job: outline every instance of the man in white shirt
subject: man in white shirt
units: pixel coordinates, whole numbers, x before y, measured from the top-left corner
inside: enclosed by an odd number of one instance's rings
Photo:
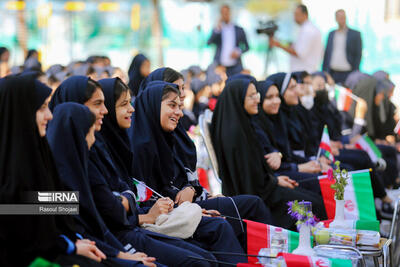
[[[298,5],[294,13],[294,17],[295,21],[300,27],[296,41],[291,46],[285,46],[271,37],[269,45],[272,47],[278,47],[290,54],[290,72],[299,71],[306,71],[310,73],[314,72],[320,69],[320,65],[323,53],[323,50],[320,31],[315,25],[308,20],[308,11],[306,6],[301,4],[302,5]]]
[[[225,67],[228,76],[241,72],[243,69],[241,60],[241,56],[244,52],[248,51],[249,47],[245,33],[242,27],[232,24],[230,16],[230,7],[227,5],[223,5],[220,10],[221,17],[216,27],[213,31],[211,36],[208,41],[208,44],[215,44],[217,48],[214,59],[217,63]]]
[[[359,70],[362,53],[362,41],[360,32],[349,28],[346,21],[346,15],[344,9],[336,10],[335,16],[338,24],[338,29],[330,32],[328,38],[327,45],[325,50],[323,66],[323,70],[329,72],[337,84],[338,83],[344,83],[348,75],[353,71]]]

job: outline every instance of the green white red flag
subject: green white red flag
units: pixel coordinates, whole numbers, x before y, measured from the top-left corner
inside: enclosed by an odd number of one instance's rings
[[[394,131],[397,135],[400,135],[400,120],[399,120],[396,125]]]
[[[367,230],[379,232],[380,230],[380,222],[377,220],[345,220],[345,224],[346,224],[348,228],[358,230]],[[325,228],[329,228],[330,223],[334,220],[332,219],[330,220],[328,220],[322,221],[324,225]]]
[[[335,97],[337,108],[340,111],[349,111],[351,106],[353,102],[352,96],[352,92],[350,89],[337,85],[335,87]]]
[[[153,193],[145,184],[145,183],[136,179],[133,179],[133,182],[137,189],[136,200],[138,202],[144,202],[150,199],[153,194]]]
[[[287,253],[279,253],[278,256],[282,256],[285,260],[286,266],[289,267],[353,267],[352,262],[351,260],[327,258],[323,257],[313,257],[293,254]]]
[[[377,146],[375,144],[368,136],[364,134],[361,138],[359,138],[355,144],[355,147],[358,149],[363,150],[367,152],[372,162],[375,163],[380,159],[382,158],[382,156],[381,152]]]
[[[344,208],[344,216],[346,220],[351,220],[374,221],[376,220],[375,204],[372,189],[370,177],[370,172],[368,169],[357,171],[349,172],[349,177],[347,186],[345,187],[344,196],[345,203]],[[336,204],[334,197],[335,191],[330,186],[335,183],[333,179],[331,180],[326,176],[319,176],[319,182],[328,219],[334,219]]]
[[[328,130],[327,125],[325,125],[323,131],[320,144],[319,146],[320,152],[318,156],[321,155],[325,156],[327,158],[333,162],[334,161],[335,161],[332,151],[330,143],[330,139]]]
[[[261,223],[248,220],[242,220],[246,223],[247,229],[247,253],[251,255],[258,255],[260,249],[265,248],[270,248],[272,239],[276,229],[279,229],[284,237],[285,241],[283,252],[291,252],[297,248],[299,240],[299,233],[278,227],[273,226],[266,224]],[[254,257],[248,257],[248,263],[256,263],[258,260]]]
[[[282,256],[284,260],[287,267],[353,267],[351,259],[339,259],[320,257],[312,257],[294,254],[286,253],[279,253],[278,256]],[[235,266],[240,267],[254,267],[261,266],[261,264],[257,263],[240,263]]]

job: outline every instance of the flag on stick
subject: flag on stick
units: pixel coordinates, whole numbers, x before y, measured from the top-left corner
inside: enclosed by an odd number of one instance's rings
[[[400,119],[397,123],[395,128],[394,131],[397,135],[400,135]]]
[[[333,162],[335,161],[332,151],[330,143],[330,139],[328,130],[327,125],[325,125],[323,131],[319,148],[317,156],[317,160],[321,154]]]
[[[363,150],[367,152],[370,158],[373,163],[377,163],[379,159],[383,158],[382,157],[381,151],[379,149],[374,143],[368,136],[364,134],[361,138],[359,138],[355,144],[355,147],[358,149]]]
[[[340,111],[349,111],[351,106],[353,102],[353,98],[352,97],[353,95],[351,90],[347,88],[345,88],[341,86],[336,85],[335,90],[335,97],[337,108]]]
[[[137,189],[136,201],[139,202],[144,202],[150,199],[153,194],[153,192],[146,186],[144,182],[134,179],[133,182]]]

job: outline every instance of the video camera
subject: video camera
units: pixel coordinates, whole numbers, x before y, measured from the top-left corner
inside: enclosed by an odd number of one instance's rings
[[[259,23],[259,27],[260,28],[256,29],[257,34],[265,34],[269,36],[269,37],[273,36],[276,31],[278,30],[278,26],[274,20],[269,20],[271,21],[264,22],[260,21]]]

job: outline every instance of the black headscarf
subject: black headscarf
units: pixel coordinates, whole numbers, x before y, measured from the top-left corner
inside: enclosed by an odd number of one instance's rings
[[[288,133],[289,140],[290,140],[292,145],[292,149],[297,150],[305,150],[305,142],[303,138],[304,133],[303,128],[298,116],[295,106],[291,106],[287,105],[284,98],[284,94],[286,91],[292,77],[291,73],[277,73],[268,77],[266,81],[271,81],[276,84],[280,93],[281,99],[281,105],[280,110],[283,115],[284,123],[286,126]]]
[[[33,55],[38,53],[38,51],[34,49],[30,49],[29,51],[28,49],[27,57],[26,55],[25,61],[33,56]]]
[[[101,137],[100,143],[104,141],[112,157],[114,163],[120,175],[129,186],[133,183],[129,179],[132,175],[132,165],[133,155],[130,146],[129,138],[126,130],[119,127],[116,116],[115,107],[116,101],[119,99],[115,99],[115,88],[117,81],[122,82],[119,78],[111,78],[107,79],[103,79],[99,81],[102,87],[105,98],[105,105],[109,113],[104,118],[102,127],[100,133]]]
[[[276,150],[276,144],[273,140],[269,138],[269,133],[268,135],[266,131],[265,133],[266,128],[270,128],[268,127],[264,127],[267,125],[260,125],[257,120],[257,117],[261,113],[262,109],[262,102],[265,96],[266,91],[261,92],[259,91],[258,86],[259,88],[259,84],[257,81],[253,76],[246,74],[239,73],[231,76],[227,79],[226,83],[236,80],[247,80],[252,83],[256,85],[257,89],[260,93],[262,95],[259,107],[259,109],[261,105],[261,109],[257,115],[257,116],[252,116],[251,118],[251,122],[254,129],[258,137],[258,140],[260,144],[263,148],[264,149],[264,153],[268,154],[269,153]]]
[[[24,64],[24,71],[37,71],[42,72],[42,67],[40,62],[39,62],[37,58],[31,57],[27,59]]]
[[[222,77],[218,74],[214,72],[207,72],[206,80],[205,80],[209,86],[210,85],[211,85],[222,82]],[[217,97],[216,95],[215,97]]]
[[[245,79],[249,80],[255,84],[257,83],[257,81],[253,76],[246,74],[239,73],[235,74],[229,77],[226,82],[228,83],[229,82],[235,80]]]
[[[396,122],[394,119],[396,107],[390,100],[390,92],[394,89],[395,85],[389,78],[389,74],[386,72],[381,70],[374,73],[373,75],[378,81],[376,91],[377,93],[382,92],[384,93],[384,98],[380,104],[376,109],[375,119],[377,122],[376,129],[377,131],[376,138],[384,139],[388,135],[393,135],[393,129],[395,128]]]
[[[389,99],[388,98],[387,93],[391,88],[390,86],[386,87],[375,78],[376,77],[369,76],[358,83],[353,90],[353,94],[365,100],[367,104],[368,108],[364,118],[366,122],[366,129],[369,136],[374,139],[379,138],[384,139],[388,135],[393,134],[394,122],[393,116],[394,112]],[[378,107],[375,103],[375,97],[377,93],[384,91],[385,97]],[[356,103],[353,103],[349,111],[354,119]],[[391,126],[387,127],[389,123]]]
[[[196,147],[193,141],[188,135],[185,129],[182,124],[182,123],[179,122],[175,130],[174,131],[176,139],[176,140],[175,148],[177,155],[187,171],[189,170],[192,173],[196,172],[197,159],[196,148]]]
[[[299,119],[302,124],[304,129],[307,129],[307,131],[304,135],[306,142],[305,152],[306,156],[312,156],[316,154],[319,146],[320,134],[318,129],[314,128],[313,123],[315,121],[315,117],[311,110],[306,109],[301,103],[295,107],[296,112]],[[298,82],[296,83],[304,84],[304,78],[310,74],[305,71],[292,72],[292,77]],[[326,80],[326,76],[324,72],[317,72]],[[338,127],[338,131],[340,132],[340,127]],[[318,101],[317,99],[313,102]],[[322,127],[321,132],[322,134]]]
[[[308,119],[302,122],[307,124],[305,128],[310,129],[309,133],[315,133],[314,137],[314,145],[316,146],[319,141],[324,129],[324,125],[327,125],[329,133],[331,140],[337,141],[341,140],[342,117],[339,111],[329,98],[328,90],[325,88],[315,92],[314,104],[311,110],[312,115],[312,119]],[[312,76],[318,76],[322,77],[326,81],[326,76],[324,72],[315,72]],[[307,112],[306,108],[301,108],[304,110],[303,113]],[[302,112],[297,112],[300,114]]]
[[[83,231],[87,231],[91,238],[97,238],[101,243],[97,242],[97,246],[107,254],[112,256],[120,250],[124,251],[122,246],[106,227],[95,206],[90,187],[90,182],[88,176],[88,156],[85,151],[80,157],[76,156],[75,164],[80,164],[85,167],[75,171],[81,175],[85,175],[84,180],[80,186],[78,183],[73,184],[69,184],[69,186],[83,187],[82,190],[88,195],[84,204],[81,197],[80,203],[85,205],[87,209],[87,213],[80,210],[80,214],[77,218],[79,224],[83,227]],[[84,76],[72,76],[65,80],[56,90],[51,101],[49,106],[54,109],[59,105],[66,102],[76,102],[71,104],[84,104],[85,99],[87,98],[86,94],[89,78]],[[66,150],[71,149],[66,142],[67,145],[61,148]],[[72,134],[72,128],[64,133]],[[79,160],[83,160],[85,162],[79,163]],[[89,109],[84,105],[84,110]],[[60,138],[59,136],[55,135],[54,138]],[[57,141],[61,143],[65,141],[59,140]],[[76,116],[75,112],[70,114]],[[63,157],[67,155],[59,155]]]
[[[220,96],[214,112],[210,130],[212,140],[217,157],[219,168],[219,174],[223,182],[223,193],[227,195],[250,194],[257,195],[266,200],[277,184],[277,180],[272,174],[263,157],[264,154],[258,141],[250,120],[250,117],[244,108],[244,101],[247,89],[250,83],[247,79],[233,80],[227,84]]]
[[[85,76],[71,76],[62,82],[58,88],[55,91],[52,97],[52,99],[49,105],[50,109],[52,110],[59,104],[66,102],[76,102],[82,104],[85,102],[86,89],[88,85],[89,78]]]
[[[296,78],[293,74],[289,73],[280,72],[269,76],[268,76],[266,80],[274,82],[277,86],[281,96],[283,96],[288,87],[290,83],[291,78],[297,79]]]
[[[114,160],[109,151],[109,149],[104,139],[100,133],[96,132],[95,135],[96,140],[93,146],[91,147],[89,157],[90,160],[89,165],[89,180],[96,175],[91,175],[92,168],[91,163],[99,172],[100,170],[102,177],[106,178],[106,181],[112,190],[118,191],[117,190],[121,184],[119,179],[123,177],[120,170],[116,166]],[[91,184],[95,184],[98,180],[92,181],[91,179]],[[100,178],[99,176],[95,178]]]
[[[176,147],[177,155],[184,166],[190,173],[194,173],[196,170],[197,159],[196,150],[194,143],[188,135],[184,127],[181,122],[179,122],[177,128],[174,130],[176,139]],[[149,82],[154,81],[163,81],[164,77],[164,72],[166,68],[159,68],[152,72],[142,83],[140,87],[140,92],[147,90],[147,86]],[[128,135],[130,136],[131,143],[135,138],[132,129],[134,126],[133,123],[131,127],[128,131]]]
[[[202,80],[199,78],[195,77],[191,79],[190,85],[190,89],[192,90],[195,95],[201,91],[201,90],[207,86],[207,82],[203,80]]]
[[[291,156],[291,151],[290,146],[288,140],[288,135],[286,127],[284,124],[281,111],[279,110],[278,114],[274,115],[270,115],[265,113],[263,109],[263,104],[266,94],[271,86],[274,85],[278,87],[278,85],[272,81],[262,81],[257,83],[257,89],[260,93],[261,97],[260,96],[259,112],[256,117],[256,121],[259,126],[268,137],[272,145],[280,151],[283,155],[286,160],[289,160]]]
[[[163,81],[164,72],[166,68],[162,67],[163,68],[159,68],[151,72],[141,83],[139,89],[138,94],[145,90],[148,84],[149,83],[153,81]]]
[[[370,77],[371,76],[365,73],[360,72],[359,70],[354,70],[356,71],[351,72],[346,79],[344,85],[350,89],[353,90],[360,81],[366,78]]]
[[[129,81],[128,85],[131,90],[132,90],[134,96],[138,95],[139,87],[141,83],[145,77],[141,74],[141,67],[142,65],[148,58],[142,54],[137,54],[133,59],[128,71]]]
[[[53,109],[58,105],[62,103],[69,102],[73,102],[83,104],[86,98],[86,91],[89,79],[88,77],[82,76],[72,76],[66,80],[59,86],[55,92],[51,102],[50,103],[50,108]],[[103,137],[97,132],[95,133],[96,141],[91,150],[90,154],[92,155],[101,156],[104,161],[110,163],[109,170],[114,170],[113,175],[120,175],[114,165],[110,155],[108,152],[109,150],[105,143]],[[112,112],[113,112],[115,117],[115,108]],[[96,155],[97,152],[100,155]]]
[[[36,112],[51,93],[51,89],[28,75],[22,76],[10,76],[0,80],[0,190],[0,204],[18,204],[24,202],[27,191],[59,191],[65,189],[61,183],[46,137],[40,137],[36,122]],[[62,233],[74,240],[74,225],[69,216],[56,216],[52,215],[34,216],[14,216],[2,215],[0,219],[0,241],[3,245],[0,254],[0,263],[8,263],[3,266],[11,264],[15,266],[26,265],[37,256],[53,256],[55,242]]]
[[[86,106],[71,102],[58,104],[54,110],[54,119],[49,123],[47,137],[48,135],[49,144],[53,153],[61,179],[68,189],[74,191],[79,191],[80,209],[78,220],[86,226],[86,230],[91,229],[93,236],[103,236],[103,230],[101,227],[101,219],[97,212],[93,199],[88,179],[88,165],[89,149],[85,138],[94,122],[94,116]]]
[[[175,141],[174,132],[165,132],[162,128],[160,122],[160,115],[163,90],[167,85],[177,87],[175,84],[159,81],[155,81],[148,84],[147,88],[135,99],[135,112],[133,116],[133,137],[132,144],[134,149],[133,172],[135,177],[146,182],[147,185],[167,195],[173,195],[178,192],[169,192],[171,184],[178,188],[182,188],[182,184],[176,184],[176,182],[187,182],[187,178],[182,179],[178,179],[177,175],[186,176],[186,173],[181,169],[177,170],[176,154],[173,149]]]
[[[309,75],[307,71],[296,71],[298,72],[293,72],[292,75],[294,77],[298,84],[299,83],[304,83],[304,78]]]

